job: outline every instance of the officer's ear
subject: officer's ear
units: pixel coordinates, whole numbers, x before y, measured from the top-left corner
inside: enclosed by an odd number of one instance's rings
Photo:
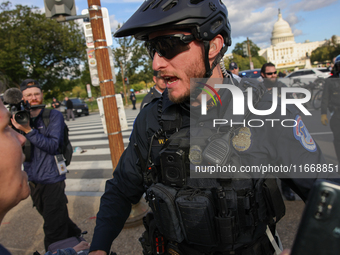
[[[153,80],[155,84],[157,81],[156,76],[153,76]]]
[[[209,58],[210,59],[214,59],[221,50],[223,46],[224,42],[224,40],[222,36],[220,35],[218,35],[210,41]]]

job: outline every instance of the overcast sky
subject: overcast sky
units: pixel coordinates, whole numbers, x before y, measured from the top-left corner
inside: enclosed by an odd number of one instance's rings
[[[230,53],[235,43],[244,41],[247,37],[256,43],[259,47],[264,48],[270,45],[271,32],[274,24],[278,18],[278,9],[280,8],[283,17],[290,25],[295,36],[295,42],[304,42],[305,40],[318,41],[328,39],[335,34],[340,36],[339,20],[340,0],[237,0],[223,0],[229,11],[229,18],[232,28],[232,36],[233,44],[228,51]],[[139,0],[101,0],[102,7],[106,7],[109,11],[111,28],[114,32],[118,24],[124,22],[136,11],[143,1]],[[12,0],[12,4],[19,4],[39,7],[45,13],[43,0]],[[75,0],[78,15],[82,10],[88,8],[87,0]]]

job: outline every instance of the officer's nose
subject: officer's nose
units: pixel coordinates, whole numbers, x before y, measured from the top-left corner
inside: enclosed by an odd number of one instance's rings
[[[153,62],[152,66],[153,70],[161,70],[167,67],[168,63],[168,60],[164,57],[160,57],[158,53],[156,52],[154,55]]]

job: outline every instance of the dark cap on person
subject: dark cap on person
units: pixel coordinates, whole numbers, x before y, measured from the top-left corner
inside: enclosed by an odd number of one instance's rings
[[[159,71],[155,71],[154,69],[154,74],[153,75],[157,77],[159,77]]]
[[[39,82],[33,79],[27,79],[23,81],[20,85],[20,90],[23,91],[27,89],[27,88],[36,87],[40,89],[41,91],[41,88]]]
[[[238,68],[237,64],[235,62],[231,62],[229,65],[229,70],[233,70]]]

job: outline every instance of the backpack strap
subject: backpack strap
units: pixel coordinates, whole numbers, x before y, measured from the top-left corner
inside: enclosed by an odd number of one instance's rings
[[[51,109],[46,109],[46,107],[43,111],[42,115],[43,121],[45,125],[46,129],[48,127],[50,120],[50,115]]]
[[[46,109],[46,107],[43,111],[42,116],[45,127],[47,128],[50,122],[50,114],[52,110],[53,109]],[[63,145],[61,144],[59,144],[58,152],[59,154],[63,154]],[[66,124],[65,126],[67,127]],[[64,135],[65,137],[65,132]],[[68,132],[68,129],[67,130]]]

